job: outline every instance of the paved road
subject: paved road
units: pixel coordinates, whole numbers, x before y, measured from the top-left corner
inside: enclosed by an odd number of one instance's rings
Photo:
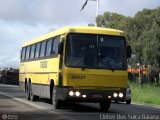
[[[11,118],[9,119],[13,119],[24,120],[22,119],[29,120],[35,119],[42,120],[56,119],[60,120],[64,119],[64,120],[68,119],[75,120],[73,119],[80,120],[90,120],[111,119],[117,119],[121,120],[126,119],[134,120],[139,119],[147,119],[149,120],[160,119],[160,108],[151,106],[138,105],[134,104],[128,105],[123,103],[115,104],[111,104],[111,106],[110,110],[106,113],[101,113],[100,109],[99,108],[99,104],[90,103],[80,103],[70,105],[66,105],[61,109],[57,110],[53,109],[53,108],[48,99],[41,99],[35,102],[28,101],[25,99],[25,95],[23,91],[19,88],[19,86],[8,85],[0,84],[0,119],[7,117]]]

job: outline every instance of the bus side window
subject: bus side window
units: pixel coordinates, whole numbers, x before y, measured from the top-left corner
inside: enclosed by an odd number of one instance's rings
[[[24,48],[22,48],[20,53],[21,57],[21,62],[23,59],[23,54]]]
[[[54,38],[52,49],[52,54],[57,55],[58,53],[58,45],[60,37],[58,36]]]
[[[35,58],[38,58],[39,57],[40,47],[40,43],[37,43],[36,46]]]
[[[21,60],[25,60],[26,47],[25,47],[21,49],[23,50],[22,51],[21,56],[22,56]]]
[[[43,41],[41,44],[40,57],[44,57],[45,56],[46,46],[46,41]]]
[[[20,52],[20,58],[22,61],[22,50],[24,49],[21,49]]]
[[[31,46],[31,52],[30,59],[33,59],[35,55],[35,44]]]
[[[28,46],[26,52],[26,60],[28,60],[30,55],[30,46]]]
[[[47,41],[46,56],[50,56],[51,54],[52,41],[54,40],[51,39]]]

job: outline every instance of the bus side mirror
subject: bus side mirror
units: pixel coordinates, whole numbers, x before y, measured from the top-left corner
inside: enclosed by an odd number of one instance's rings
[[[63,50],[64,44],[63,42],[59,42],[58,47],[58,54],[62,54],[61,55],[63,54]]]
[[[131,58],[132,50],[131,51],[131,46],[127,46],[127,58]]]

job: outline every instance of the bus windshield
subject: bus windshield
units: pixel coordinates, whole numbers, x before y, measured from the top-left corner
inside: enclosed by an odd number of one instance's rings
[[[70,67],[81,68],[91,68],[110,69],[126,69],[125,50],[125,38],[120,36],[99,35],[90,34],[70,33],[67,38],[66,57],[66,66]]]

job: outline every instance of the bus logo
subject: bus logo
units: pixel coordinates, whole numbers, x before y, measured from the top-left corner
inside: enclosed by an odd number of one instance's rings
[[[40,64],[40,68],[47,68],[47,61],[41,61]]]

